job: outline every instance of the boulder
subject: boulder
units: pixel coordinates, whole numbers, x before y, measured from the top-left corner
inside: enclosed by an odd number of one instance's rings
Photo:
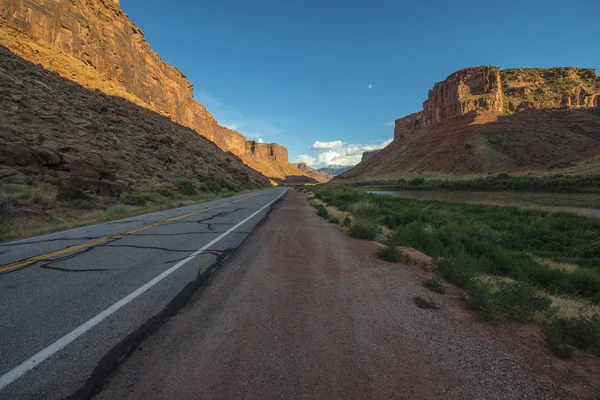
[[[108,171],[107,168],[100,163],[96,163],[86,160],[74,160],[71,164],[70,176],[65,183],[68,186],[80,189],[85,191],[90,190],[103,196],[119,197],[125,186],[122,182],[116,181],[115,175]]]
[[[427,255],[416,249],[408,247],[401,246],[397,246],[396,249],[407,257],[409,264],[416,266],[428,272],[433,272],[437,271],[437,267],[433,258],[433,257]]]
[[[14,183],[21,184],[25,182],[26,178],[24,174],[17,170],[9,167],[4,166],[0,166],[0,180],[9,183]]]
[[[9,166],[34,166],[57,165],[61,164],[63,162],[63,158],[60,153],[51,149],[41,146],[29,146],[18,143],[0,143],[0,163]]]

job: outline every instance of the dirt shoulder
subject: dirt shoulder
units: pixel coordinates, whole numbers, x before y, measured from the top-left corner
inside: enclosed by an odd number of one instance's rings
[[[373,254],[378,248],[376,243],[351,239],[340,228],[317,217],[303,195],[292,190],[246,244],[190,302],[183,310],[143,344],[116,372],[97,398],[207,399],[332,398],[356,399],[405,398],[447,399],[592,398],[600,392],[599,365],[596,359],[585,358],[574,361],[557,360],[547,349],[533,326],[512,325],[497,327],[482,324],[470,313],[463,309],[457,294],[435,295],[421,285],[425,274],[410,267],[381,261]],[[414,295],[430,296],[443,305],[438,311],[421,310],[411,300]]]

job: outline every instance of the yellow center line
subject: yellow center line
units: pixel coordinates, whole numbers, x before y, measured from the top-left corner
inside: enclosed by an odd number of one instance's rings
[[[70,246],[65,248],[28,258],[23,260],[7,264],[0,266],[0,274],[22,268],[38,261],[47,260],[50,258],[79,250],[106,242],[112,240],[117,239],[142,231],[193,216],[202,213],[216,209],[261,195],[261,193],[239,199],[221,204],[221,205],[210,207],[194,212],[180,216],[161,221],[145,226],[121,233],[93,240],[82,244]]]

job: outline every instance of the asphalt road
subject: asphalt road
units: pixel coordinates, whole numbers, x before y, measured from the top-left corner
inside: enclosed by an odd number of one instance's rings
[[[107,373],[113,370],[132,347],[177,311],[226,256],[243,243],[272,207],[285,193],[285,189],[276,188],[215,201],[8,243],[0,244],[0,393],[0,399],[54,399],[87,397]]]

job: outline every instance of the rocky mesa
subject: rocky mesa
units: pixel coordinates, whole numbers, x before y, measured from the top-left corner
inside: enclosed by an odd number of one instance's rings
[[[600,172],[600,80],[594,69],[568,67],[543,69],[537,68],[502,69],[491,66],[465,68],[448,76],[444,81],[436,83],[430,91],[421,111],[396,120],[393,141],[389,146],[373,155],[367,155],[359,165],[340,176],[336,180],[394,179],[416,173],[447,173],[456,175],[562,169],[566,172]]]
[[[184,126],[192,129],[215,143],[222,149],[238,156],[249,166],[271,178],[284,178],[288,175],[305,175],[288,162],[280,145],[251,142],[239,132],[220,126],[202,104],[194,100],[192,85],[180,71],[161,60],[158,54],[153,51],[140,30],[121,9],[118,0],[0,0],[0,43],[18,55],[93,90],[97,89],[109,95],[122,97],[133,103],[161,114]]]

